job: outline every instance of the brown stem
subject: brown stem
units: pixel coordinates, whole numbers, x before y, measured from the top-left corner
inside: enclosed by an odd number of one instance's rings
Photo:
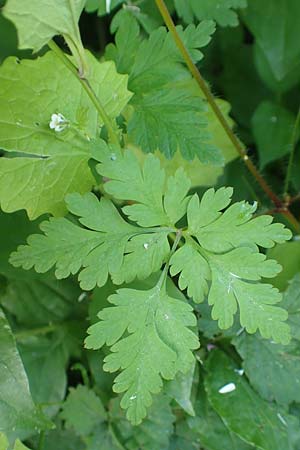
[[[177,31],[176,27],[172,19],[164,0],[155,0],[156,4],[169,31],[172,35],[177,46],[182,55],[185,62],[194,78],[199,86],[220,123],[237,152],[244,162],[249,171],[254,177],[276,208],[282,208],[283,204],[282,200],[274,193],[266,181],[260,173],[252,161],[248,156],[246,150],[241,143],[232,130],[229,124],[215,100],[211,91],[192,59],[189,53]],[[288,209],[284,209],[283,213],[298,233],[300,229],[300,226],[297,220]]]

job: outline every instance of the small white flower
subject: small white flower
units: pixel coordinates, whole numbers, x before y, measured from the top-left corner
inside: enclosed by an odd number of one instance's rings
[[[235,390],[236,389],[236,385],[235,384],[231,382],[232,383],[229,383],[220,388],[218,392],[221,394],[226,394],[231,392]]]
[[[59,113],[57,115],[56,113],[51,115],[51,120],[49,124],[50,129],[54,129],[56,133],[57,132],[60,132],[64,130],[68,125],[68,122],[63,115]]]
[[[111,0],[106,0],[106,13],[109,14],[110,12],[111,4]]]

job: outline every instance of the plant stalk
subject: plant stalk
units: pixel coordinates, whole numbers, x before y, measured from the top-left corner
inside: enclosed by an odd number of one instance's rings
[[[114,128],[113,122],[107,114],[101,102],[95,93],[92,87],[89,82],[87,78],[82,78],[79,73],[77,68],[68,57],[52,39],[48,44],[49,48],[53,51],[64,64],[78,79],[94,105],[100,116],[104,124],[107,129],[109,137],[113,144],[120,145],[119,138]]]
[[[281,199],[275,194],[247,154],[248,153],[232,130],[221,110],[216,102],[212,93],[209,87],[203,78],[200,72],[194,63],[189,53],[177,31],[176,27],[172,19],[164,0],[155,0],[156,4],[169,31],[172,35],[175,43],[182,55],[186,64],[201,90],[224,130],[237,152],[244,162],[246,166],[261,187],[262,189],[275,206],[277,208],[282,209],[283,203]],[[298,233],[300,230],[300,225],[297,220],[288,209],[285,209],[283,213]]]
[[[298,111],[292,133],[290,146],[291,148],[287,170],[284,186],[284,195],[287,196],[288,194],[291,175],[295,154],[296,145],[297,141],[297,132],[299,128],[300,124],[300,105]]]

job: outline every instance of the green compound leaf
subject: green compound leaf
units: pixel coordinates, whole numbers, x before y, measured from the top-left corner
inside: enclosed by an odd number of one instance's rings
[[[47,44],[53,36],[61,34],[70,39],[76,45],[80,40],[80,35],[78,25],[80,16],[85,4],[85,0],[23,0],[20,2],[17,0],[7,0],[6,4],[3,11],[4,15],[14,23],[18,31],[19,45],[20,49],[30,48],[37,51]]]
[[[167,184],[164,170],[160,168],[160,163],[158,159],[152,155],[147,155],[142,168],[136,155],[128,150],[124,152],[113,147],[102,145],[95,157],[102,163],[97,166],[97,170],[100,174],[108,179],[104,187],[106,192],[118,199],[137,202],[136,204],[124,207],[123,211],[131,220],[135,221],[142,226],[173,225],[184,216],[187,210],[188,197],[186,197],[190,187],[190,181],[182,169],[177,170],[173,177],[169,177]]]
[[[199,346],[198,337],[188,328],[196,325],[196,319],[192,312],[192,308],[186,303],[171,297],[157,285],[152,289],[145,291],[130,289],[120,289],[116,294],[109,297],[109,302],[116,306],[104,309],[98,314],[101,321],[87,329],[90,335],[85,342],[87,348],[99,349],[105,344],[111,347],[111,353],[105,359],[104,370],[111,372],[122,370],[115,380],[114,392],[125,392],[121,402],[122,408],[127,409],[127,418],[134,424],[139,424],[146,415],[146,409],[152,404],[152,394],[158,393],[162,388],[162,379],[169,380],[173,379],[178,371],[187,372],[193,363],[193,355],[191,351]],[[123,336],[127,330],[128,335]]]
[[[172,276],[179,274],[179,285],[181,289],[187,288],[188,295],[192,297],[195,302],[201,302],[208,294],[208,301],[212,307],[212,318],[218,321],[220,329],[230,328],[233,324],[234,316],[239,306],[241,324],[249,333],[253,333],[258,329],[264,338],[272,338],[277,342],[286,343],[290,340],[289,327],[285,322],[287,318],[287,311],[274,305],[281,301],[281,295],[278,290],[267,284],[259,284],[260,278],[271,278],[277,275],[281,268],[274,260],[267,260],[264,255],[259,253],[257,246],[270,247],[276,242],[283,242],[291,237],[291,233],[280,224],[271,224],[272,220],[269,216],[262,216],[251,219],[256,207],[244,202],[235,203],[222,213],[222,211],[231,202],[232,188],[222,188],[217,191],[210,189],[205,193],[200,201],[198,196],[194,195],[190,201],[187,209],[188,223],[188,228],[185,245],[176,251],[170,260]],[[191,235],[196,237],[199,245],[191,239]]]
[[[129,141],[142,148],[144,152],[153,152],[158,149],[170,160],[178,150],[186,160],[192,160],[196,157],[206,164],[220,165],[224,162],[221,152],[210,142],[211,137],[207,130],[208,126],[206,114],[208,108],[195,90],[189,73],[182,63],[182,57],[171,37],[163,27],[152,32],[149,38],[142,40],[139,34],[139,28],[134,18],[129,14],[124,16],[116,35],[116,46],[110,44],[106,51],[106,58],[114,60],[120,73],[129,73],[129,88],[134,94],[131,103],[133,110],[128,110],[128,133]],[[214,21],[204,21],[197,27],[191,25],[183,31],[182,27],[177,28],[195,63],[204,57],[199,49],[208,44],[215,29]]]
[[[77,434],[84,436],[90,434],[94,429],[98,425],[106,420],[106,413],[100,398],[91,390],[85,386],[79,385],[75,388],[71,388],[68,396],[62,407],[61,417],[65,422],[65,427],[68,429],[74,429]]]
[[[69,192],[86,192],[92,187],[94,180],[88,165],[91,148],[90,139],[96,138],[98,125],[102,124],[93,105],[77,79],[57,58],[51,51],[44,56],[34,61],[20,61],[9,57],[0,68],[0,80],[2,88],[0,95],[0,147],[9,152],[6,157],[2,157],[0,163],[0,199],[2,209],[7,212],[26,209],[31,220],[48,211],[56,216],[65,213],[64,197]],[[100,63],[87,52],[87,57],[91,68],[90,81],[110,117],[114,118],[119,115],[131,96],[127,88],[127,76],[117,74],[113,62]],[[48,127],[53,113],[62,114],[69,123],[64,131],[58,132]]]
[[[175,0],[175,7],[178,14],[187,23],[193,22],[195,16],[197,20],[211,19],[215,20],[220,26],[238,26],[238,18],[237,13],[233,10],[240,8],[245,8],[247,5],[247,0],[202,0],[201,2],[198,0]]]
[[[79,221],[85,228],[65,218],[52,218],[48,221],[42,223],[40,227],[45,235],[32,235],[28,241],[28,245],[19,247],[17,252],[11,254],[11,262],[14,266],[29,269],[34,266],[36,271],[44,273],[56,264],[56,277],[60,279],[76,273],[84,266],[79,276],[80,286],[88,291],[97,285],[102,286],[106,283],[109,272],[113,277],[116,272],[116,282],[138,278],[142,278],[159,269],[169,252],[169,245],[166,238],[166,231],[161,231],[165,237],[161,237],[159,228],[153,230],[153,234],[146,229],[136,227],[125,222],[111,202],[103,197],[100,202],[94,194],[88,193],[83,196],[79,194],[69,194],[66,199],[69,211],[79,217]],[[145,253],[143,260],[146,265],[142,266],[139,258],[141,251]],[[129,253],[124,259],[124,254],[128,249]],[[163,244],[162,248],[157,243]]]
[[[5,433],[11,440],[33,432],[38,429],[47,429],[51,428],[52,424],[35,406],[31,396],[27,377],[10,328],[2,310],[0,310],[0,431]]]

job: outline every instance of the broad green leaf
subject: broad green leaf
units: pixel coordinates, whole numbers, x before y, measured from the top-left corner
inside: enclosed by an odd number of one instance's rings
[[[87,329],[90,336],[86,338],[85,344],[87,348],[99,349],[106,343],[111,349],[112,353],[105,358],[104,370],[114,372],[120,369],[123,371],[115,378],[114,391],[119,393],[125,392],[121,401],[121,407],[127,410],[127,418],[134,424],[139,424],[146,415],[146,409],[152,404],[152,394],[158,393],[162,388],[162,379],[172,380],[179,371],[184,373],[189,370],[193,361],[193,356],[191,350],[196,349],[199,345],[197,337],[189,328],[197,323],[192,313],[192,308],[186,303],[171,297],[157,285],[152,289],[145,291],[130,289],[120,289],[116,294],[109,297],[109,302],[116,306],[103,309],[99,314],[100,321]],[[129,335],[123,336],[127,330]],[[113,322],[115,327],[110,327]]]
[[[7,449],[9,445],[8,439],[6,437],[4,433],[0,432],[0,450],[7,450]]]
[[[18,439],[15,441],[14,450],[30,450],[29,447],[26,446]]]
[[[300,272],[300,242],[296,240],[275,246],[267,252],[268,257],[276,259],[280,263],[283,268],[282,272],[278,274],[276,278],[273,281],[274,285],[280,290],[284,290],[287,286],[289,281],[293,278],[295,274]]]
[[[12,447],[9,447],[9,443],[6,436],[2,433],[0,431],[0,450],[7,450]],[[25,446],[18,438],[15,442],[13,449],[14,450],[30,450],[29,447]]]
[[[273,342],[269,342],[256,336],[243,335],[235,338],[234,343],[239,353],[243,359],[243,367],[250,382],[254,389],[265,399],[269,401],[275,401],[283,406],[293,402],[300,402],[300,392],[299,388],[300,382],[300,358],[298,354],[297,345],[293,342],[287,346],[277,345]]]
[[[292,337],[300,341],[300,329],[299,325],[300,321],[300,275],[298,272],[293,278],[290,282],[288,287],[283,296],[283,301],[282,305],[286,308],[289,314],[288,322],[291,328]]]
[[[89,435],[94,429],[98,425],[106,420],[106,413],[100,398],[96,395],[94,391],[83,385],[79,385],[75,388],[71,388],[68,396],[62,407],[61,417],[65,420],[65,425],[67,429],[74,429],[77,434],[84,436]]]
[[[295,119],[292,113],[280,106],[268,101],[263,101],[257,108],[252,119],[252,127],[254,136],[257,143],[260,160],[261,169],[269,163],[282,157],[291,151],[291,143]],[[266,128],[268,131],[266,134]]]
[[[168,243],[166,239],[166,231],[162,228],[163,237],[159,236],[160,229],[149,230],[127,224],[109,199],[103,198],[99,201],[93,193],[88,193],[83,196],[79,194],[69,194],[66,199],[70,213],[79,217],[79,221],[85,228],[65,218],[52,218],[47,222],[43,222],[40,227],[45,235],[32,235],[28,240],[28,245],[19,247],[17,252],[13,253],[10,260],[15,267],[22,267],[26,269],[34,267],[37,272],[45,273],[56,265],[55,275],[58,279],[65,278],[80,271],[79,279],[82,289],[88,290],[105,284],[109,274],[116,275],[116,279],[121,283],[123,279],[142,278],[149,275],[152,270],[158,270],[166,258]],[[141,266],[138,256],[141,251],[145,253],[143,259],[145,266]],[[161,249],[156,243],[157,239],[164,245]],[[129,249],[130,253],[124,257],[124,253]]]
[[[42,57],[32,61],[26,60],[19,61],[14,58],[8,58],[0,68],[0,80],[2,88],[0,95],[0,146],[9,153],[0,160],[0,198],[2,209],[8,213],[20,209],[26,209],[29,217],[33,219],[46,212],[58,215],[65,213],[64,197],[69,192],[86,192],[93,186],[94,179],[88,165],[92,144],[90,140],[96,137],[98,125],[103,125],[98,117],[94,106],[82,87],[78,79],[63,65],[51,51]],[[90,81],[110,117],[114,118],[119,115],[131,96],[127,88],[127,77],[116,73],[113,62],[100,63],[88,52],[87,57],[91,67]],[[49,128],[51,117],[53,113],[60,114],[69,122],[65,130],[59,132]]]
[[[290,423],[291,417],[273,405],[263,400],[259,396],[249,385],[244,376],[240,376],[234,369],[239,369],[226,354],[218,350],[214,350],[210,355],[206,365],[208,373],[205,379],[205,387],[209,401],[214,409],[219,414],[229,430],[238,435],[242,440],[263,450],[292,450],[289,434]],[[231,382],[236,386],[233,391],[225,394],[220,393],[219,390]]]
[[[46,429],[51,427],[51,423],[41,412],[36,409],[29,390],[28,380],[10,328],[3,313],[4,312],[0,312],[0,403],[0,431],[5,433],[11,439],[22,436],[27,433],[33,432],[39,429]]]
[[[24,278],[24,270],[14,268],[8,261],[10,253],[19,245],[25,242],[28,235],[39,231],[38,227],[40,220],[33,221],[29,221],[25,211],[19,211],[12,214],[4,213],[0,210],[0,273],[11,279],[20,278]],[[27,278],[33,274],[34,278],[36,274],[32,271],[30,275],[27,271],[26,278]]]
[[[238,25],[238,17],[235,9],[247,7],[247,0],[202,0],[201,2],[197,0],[175,0],[175,7],[178,14],[187,24],[193,21],[195,16],[197,20],[212,19],[222,26],[234,26]]]
[[[109,426],[105,423],[99,423],[92,434],[84,438],[85,444],[85,450],[125,450],[125,447],[122,446],[113,430],[113,426]],[[73,449],[76,450],[78,449]]]
[[[53,323],[61,322],[68,318],[78,305],[78,300],[81,291],[77,285],[71,280],[58,281],[52,276],[47,276],[35,274],[35,279],[10,279],[5,292],[1,297],[0,303],[11,313],[15,315],[18,322],[26,326],[30,327],[46,325]]]
[[[182,63],[182,57],[170,35],[162,28],[153,31],[148,39],[139,39],[139,30],[133,17],[127,15],[121,23],[116,35],[116,46],[109,45],[106,52],[106,58],[112,59],[116,62],[118,70],[129,74],[129,89],[135,94],[131,102],[132,108],[128,112],[128,132],[129,142],[141,147],[144,152],[153,152],[159,149],[167,158],[171,158],[178,150],[187,161],[198,157],[201,162],[220,166],[223,162],[222,153],[209,142],[211,137],[207,131],[206,108],[204,102],[194,90],[190,75]],[[213,21],[204,21],[197,27],[191,25],[183,31],[182,27],[178,27],[178,31],[192,56],[195,61],[202,59],[203,55],[198,49],[207,45],[215,28]],[[127,29],[131,29],[130,35]]]
[[[170,400],[166,395],[162,394],[157,396],[153,399],[153,403],[149,409],[146,419],[138,426],[133,427],[126,419],[124,412],[120,407],[118,399],[112,399],[111,406],[110,416],[114,421],[123,441],[126,442],[126,449],[131,450],[135,450],[138,448],[156,450],[169,450],[169,441],[173,431],[173,425],[175,421],[175,417],[172,412],[170,404]]]
[[[49,42],[54,36],[59,34],[63,35],[72,41],[76,45],[80,40],[80,35],[78,25],[80,16],[85,4],[85,0],[55,0],[50,2],[47,0],[23,0],[21,3],[17,0],[7,0],[4,10],[4,16],[11,20],[17,28],[19,41],[19,48],[23,49],[30,48],[37,51]]]
[[[45,434],[43,450],[56,450],[60,449],[69,450],[86,450],[86,447],[79,436],[75,434],[75,432],[70,430],[62,429],[61,425],[59,424],[56,429],[50,431]],[[35,444],[34,449],[38,444],[38,439],[31,439]]]
[[[300,56],[300,46],[297,37],[297,25],[300,12],[300,5],[298,0],[265,0],[263,12],[260,0],[252,0],[248,2],[248,8],[243,12],[243,16],[246,23],[254,37],[257,46],[262,53],[267,62],[271,72],[277,83],[284,83],[283,90],[289,89],[298,83],[300,68],[299,58]],[[265,21],[265,17],[268,17],[268,22]]]
[[[43,412],[52,418],[59,410],[59,403],[63,401],[66,392],[67,384],[67,376],[66,372],[69,356],[66,350],[64,341],[66,337],[64,333],[53,333],[47,336],[30,336],[26,335],[26,329],[22,338],[22,331],[20,331],[18,342],[18,348],[28,377],[30,390],[33,399],[36,404],[50,405],[43,408]],[[49,382],[49,373],[55,382]]]
[[[235,434],[229,430],[218,415],[209,404],[203,388],[200,388],[200,392],[198,394],[197,401],[195,407],[196,417],[188,418],[187,422],[192,432],[199,436],[201,444],[205,447],[206,450],[220,450],[220,442],[222,442],[222,450],[249,450],[254,448],[244,442]]]

